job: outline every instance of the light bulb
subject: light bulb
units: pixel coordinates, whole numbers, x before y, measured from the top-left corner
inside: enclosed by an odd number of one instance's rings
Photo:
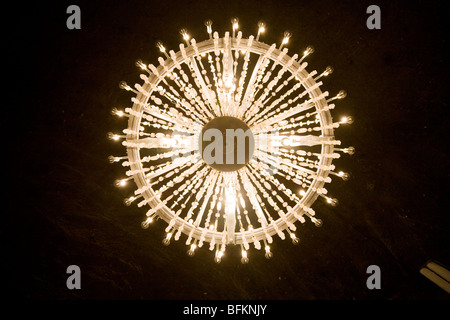
[[[166,236],[162,241],[162,243],[166,246],[168,246],[170,244],[170,240],[172,236],[172,234],[170,231],[169,234],[168,232]]]
[[[271,259],[273,257],[273,253],[270,250],[270,246],[266,245],[268,246],[265,246],[265,251],[266,251],[265,255],[266,259]]]
[[[333,67],[329,66],[325,69],[324,74],[324,76],[326,76],[332,73],[333,73],[334,70]]]
[[[136,65],[136,66],[144,70],[146,69],[146,65],[141,61],[143,60],[138,59],[138,61],[137,59],[135,63]]]
[[[288,31],[285,31],[283,35],[282,45],[283,44],[287,44],[289,40],[292,35],[292,33]]]
[[[238,29],[239,25],[238,26],[239,19],[237,18],[233,18],[231,21],[233,30],[234,30]]]
[[[162,52],[166,52],[164,51],[166,50],[162,42],[161,41],[157,41],[156,44],[157,48]]]
[[[180,30],[180,33],[185,41],[187,41],[191,38],[190,37],[187,32],[187,30],[183,28],[183,29]]]
[[[111,110],[111,114],[121,117],[124,116],[124,112],[121,110],[116,109],[118,108],[114,108]]]
[[[353,122],[353,118],[350,116],[345,116],[341,118],[340,124],[352,124]]]
[[[250,261],[249,260],[247,256],[247,252],[246,250],[242,250],[242,255],[241,262],[242,264],[246,264]]]
[[[347,92],[344,90],[340,90],[337,96],[336,95],[337,99],[342,99],[346,97],[347,96]]]
[[[314,48],[312,46],[308,46],[304,52],[304,56],[307,56],[313,53],[314,52]]]
[[[265,31],[266,25],[263,21],[259,21],[258,24],[258,31],[259,33],[263,33]]]
[[[126,89],[124,90],[130,91],[131,89],[130,85],[129,87],[128,85],[125,81],[121,81],[120,83],[119,81],[119,87],[122,89]]]
[[[345,172],[342,172],[342,170],[339,174],[339,175],[344,181],[348,181],[350,177],[350,174]]]
[[[197,247],[195,243],[191,245],[189,250],[187,252],[188,255],[192,257],[193,256],[195,255],[195,251],[196,247]]]
[[[291,233],[291,240],[294,245],[300,244],[299,243],[299,237],[298,239],[294,233]]]
[[[207,28],[207,31],[210,35],[212,32],[212,24],[213,24],[212,20],[206,20],[204,23]]]
[[[348,155],[353,155],[355,152],[355,148],[353,147],[349,147],[345,149],[346,151],[346,153],[350,154]]]
[[[111,156],[108,157],[108,161],[111,163],[113,163],[119,161],[119,159],[111,155]]]
[[[217,263],[220,263],[222,258],[224,254],[224,251],[222,250],[217,250],[215,256],[214,260],[216,264]]]
[[[107,135],[108,139],[110,140],[114,140],[116,141],[120,139],[120,136],[111,132],[110,131]]]
[[[334,207],[335,206],[339,205],[338,204],[338,200],[335,198],[331,198],[327,197],[326,199],[327,203]]]
[[[124,202],[124,205],[128,206],[132,205],[131,204],[135,199],[136,198],[132,196],[132,197],[124,199],[123,204]]]
[[[124,179],[117,179],[119,180],[115,180],[114,185],[117,187],[122,187],[126,185],[126,180]]]
[[[316,227],[320,227],[324,224],[323,223],[321,219],[318,219],[314,217],[311,218],[311,219],[313,223],[314,223]]]

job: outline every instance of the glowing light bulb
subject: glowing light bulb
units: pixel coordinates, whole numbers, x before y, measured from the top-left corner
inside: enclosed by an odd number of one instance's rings
[[[231,20],[233,31],[238,29],[239,25],[238,26],[239,20],[238,18],[234,18]]]
[[[109,162],[112,163],[117,162],[121,159],[113,156],[109,156],[108,159]]]
[[[124,199],[123,203],[125,204],[123,205],[130,206],[132,202],[136,199],[136,198],[132,196],[129,198]]]
[[[339,201],[335,198],[326,197],[326,202],[332,206],[337,206],[338,202]]]
[[[314,218],[313,216],[312,220],[316,227],[320,227],[324,224],[323,223],[321,219]]]
[[[161,41],[157,41],[156,44],[157,48],[162,52],[165,52],[166,50],[162,42]]]
[[[150,217],[148,218],[144,221],[141,223],[141,227],[144,229],[147,229],[149,226],[153,221],[153,217]]]
[[[204,23],[207,28],[207,33],[210,34],[212,33],[212,24],[213,24],[212,20],[206,20]]]
[[[215,263],[220,263],[222,258],[224,254],[223,250],[217,250],[215,256],[216,257],[214,259]]]
[[[117,179],[119,180],[115,180],[114,185],[117,187],[122,187],[126,185],[127,181],[126,179]]]
[[[147,69],[146,65],[142,62],[143,61],[139,59],[138,61],[137,59],[135,63],[136,65],[137,66],[143,70],[146,70]]]
[[[119,87],[122,89],[129,91],[131,90],[131,88],[125,81],[121,81],[120,83],[119,81]]]
[[[303,196],[307,193],[302,189],[299,191],[299,193],[302,197]]]
[[[243,264],[247,264],[249,261],[247,254],[247,251],[246,250],[242,250],[242,254],[241,263]]]
[[[188,35],[186,28],[185,30],[184,28],[180,30],[180,33],[185,41],[187,42],[190,38],[189,33]]]
[[[162,241],[162,243],[166,246],[167,246],[171,243],[170,242],[172,235],[172,234],[170,231],[169,234],[168,232],[166,236]]]
[[[333,73],[334,69],[332,68],[334,67],[328,66],[325,70],[323,75],[326,76],[327,76],[332,73]]]
[[[115,134],[111,132],[110,131],[107,135],[107,136],[109,140],[113,140],[116,141],[120,139],[120,136],[117,134]]]
[[[258,33],[262,33],[265,32],[266,25],[263,21],[259,21],[258,24]]]
[[[341,170],[338,174],[338,176],[342,178],[345,182],[346,181],[350,178],[350,174],[342,171]]]
[[[338,99],[342,99],[346,97],[347,96],[347,92],[344,90],[340,90],[337,96],[335,97]]]
[[[299,244],[299,240],[294,233],[290,233],[292,234],[290,235],[292,243],[295,245]]]
[[[283,37],[282,44],[284,45],[288,43],[290,38],[291,38],[292,34],[291,32],[287,31],[285,31],[283,35]]]
[[[314,52],[314,48],[312,46],[308,46],[304,52],[304,55],[305,57],[313,53]]]
[[[355,152],[355,148],[353,147],[349,147],[347,148],[346,148],[344,152],[345,152],[350,155],[353,155]]]
[[[350,116],[345,116],[341,118],[340,124],[352,124],[353,122],[353,118]]]
[[[265,248],[265,255],[266,259],[271,259],[273,257],[273,253],[270,250],[270,246],[266,245]]]
[[[198,246],[194,243],[195,244],[191,244],[190,248],[187,252],[188,255],[192,257],[193,256],[195,255],[195,250],[197,247]]]
[[[111,111],[112,114],[117,116],[120,117],[124,116],[126,114],[121,110],[116,109],[118,108],[113,108]]]

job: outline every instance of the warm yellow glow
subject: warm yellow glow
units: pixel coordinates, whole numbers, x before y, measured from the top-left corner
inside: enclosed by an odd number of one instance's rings
[[[239,20],[237,18],[233,18],[232,21],[232,25],[233,31],[237,29],[238,29],[239,25],[238,24]]]
[[[324,72],[324,74],[322,75],[327,76],[333,72],[333,68],[330,66],[328,66]]]
[[[146,66],[141,60],[137,60],[136,63],[137,66],[143,70],[146,70],[147,67]]]
[[[162,42],[160,41],[159,40],[156,44],[156,45],[161,52],[165,52],[166,50]]]
[[[310,46],[309,47],[308,46],[304,52],[304,55],[305,57],[313,53],[314,52],[314,48]]]
[[[182,29],[181,28],[180,33],[185,41],[188,41],[190,38],[189,34],[188,34],[186,29]]]
[[[337,96],[336,95],[337,99],[341,99],[345,98],[347,94],[345,90],[340,90]]]
[[[225,75],[223,81],[225,88],[229,89],[233,87],[233,78],[231,77],[225,77]]]
[[[208,21],[205,21],[205,26],[207,27],[207,31],[210,35],[212,32],[212,23],[214,23],[210,20],[206,20]]]

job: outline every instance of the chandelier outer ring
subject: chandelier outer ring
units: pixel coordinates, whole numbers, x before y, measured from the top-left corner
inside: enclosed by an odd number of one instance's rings
[[[232,50],[248,50],[252,53],[263,55],[272,60],[281,64],[290,72],[302,80],[302,85],[308,92],[313,100],[321,96],[322,92],[316,82],[305,69],[305,62],[301,65],[285,53],[279,61],[282,51],[265,43],[254,40],[252,36],[247,39],[228,38]],[[315,179],[304,195],[291,211],[286,213],[284,219],[280,218],[274,220],[266,226],[262,226],[249,231],[235,233],[234,244],[250,243],[266,239],[267,234],[271,236],[277,233],[276,229],[283,230],[288,227],[287,223],[295,223],[299,216],[305,215],[305,208],[309,208],[316,200],[319,195],[317,190],[323,187],[325,183],[324,179]],[[163,64],[156,67],[157,74],[151,74],[142,88],[149,94],[138,93],[136,99],[140,102],[135,102],[132,107],[133,112],[142,115],[144,107],[156,86],[163,77],[178,64],[182,63],[196,55],[216,51],[217,42],[220,48],[224,47],[225,38],[205,40],[196,44],[197,49],[192,45],[184,48],[183,44],[184,54],[181,49],[174,56],[176,63],[171,57],[164,60]],[[143,192],[143,196],[148,202],[151,208],[158,208],[156,214],[168,224],[172,221],[172,227],[179,230],[187,236],[210,243],[214,238],[214,243],[221,243],[225,232],[212,231],[208,229],[196,226],[175,215],[173,211],[168,208],[156,197],[153,189],[149,188]],[[318,112],[322,130],[322,136],[327,136],[330,140],[334,139],[334,133],[331,114],[327,108],[327,100],[323,97],[315,102],[315,107]],[[127,147],[127,153],[130,163],[130,170],[138,172],[132,176],[138,188],[144,188],[147,184],[142,169],[140,158],[139,147]],[[141,119],[133,114],[129,116],[128,125],[129,132],[126,137],[127,140],[135,140],[140,138],[137,134]],[[333,144],[322,144],[322,154],[332,154],[334,149]],[[319,166],[330,166],[332,162],[332,157],[321,157]],[[315,173],[325,179],[329,174],[329,170],[319,169]]]

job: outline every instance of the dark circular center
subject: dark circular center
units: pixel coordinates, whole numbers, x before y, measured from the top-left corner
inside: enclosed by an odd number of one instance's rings
[[[241,120],[237,118],[228,116],[222,116],[213,119],[203,127],[199,138],[200,148],[203,160],[210,166],[217,170],[226,172],[235,171],[245,166],[252,157],[254,149],[254,137],[249,127]]]

